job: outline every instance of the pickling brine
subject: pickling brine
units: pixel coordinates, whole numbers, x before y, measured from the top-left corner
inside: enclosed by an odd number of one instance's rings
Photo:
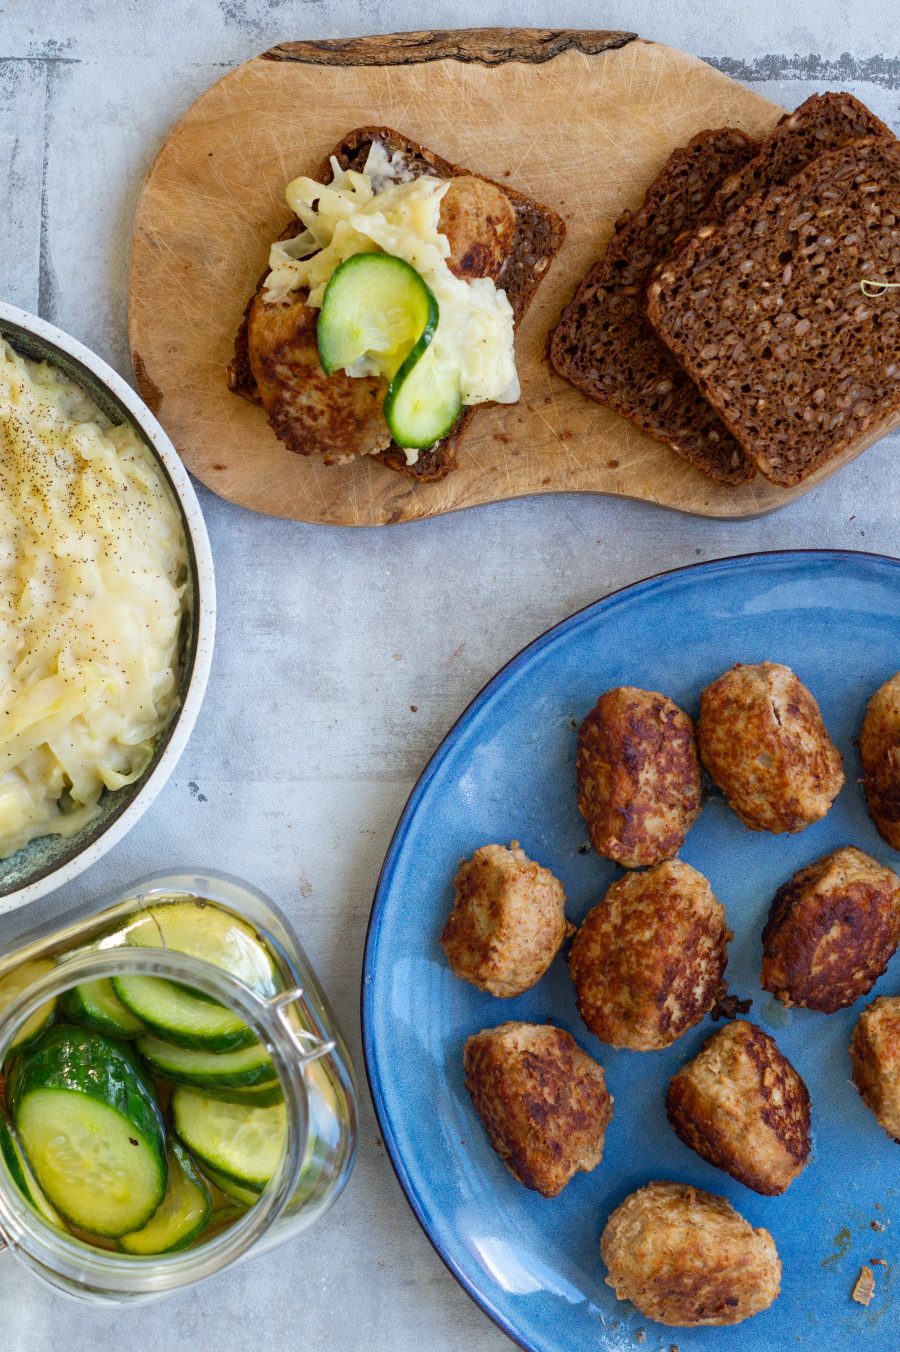
[[[305,954],[266,899],[245,885],[217,875],[170,875],[139,886],[97,913],[39,935],[0,962],[0,1060],[4,1106],[0,1118],[0,1234],[21,1259],[48,1280],[74,1293],[109,1300],[149,1297],[193,1282],[307,1227],[335,1201],[352,1167],[356,1135],[355,1093],[349,1059]]]

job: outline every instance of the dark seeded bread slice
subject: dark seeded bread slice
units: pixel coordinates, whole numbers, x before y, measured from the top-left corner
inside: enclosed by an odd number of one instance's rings
[[[900,144],[894,137],[858,139],[816,158],[788,182],[751,197],[720,225],[704,225],[650,284],[647,300],[649,318],[762,473],[774,483],[797,485],[842,450],[865,446],[900,422],[900,292],[889,290],[870,300],[859,289],[862,279],[900,280]]]
[[[500,188],[511,202],[517,219],[509,254],[495,283],[510,299],[517,328],[565,237],[565,224],[555,212],[504,183],[488,180]],[[447,160],[387,127],[365,126],[348,133],[320,166],[314,176],[320,181],[330,181],[332,155],[343,169],[362,169],[373,141],[381,141],[389,155],[398,150],[415,175],[429,174],[442,179],[463,175],[486,178]],[[455,466],[457,452],[477,408],[466,407],[450,434],[430,450],[421,452],[415,465],[407,465],[405,452],[393,446],[373,457],[392,469],[419,481],[432,482],[444,478]],[[252,296],[236,339],[234,359],[229,372],[230,388],[244,397],[260,402],[247,353],[247,316]],[[281,236],[288,239],[301,228],[295,217]]]
[[[700,220],[718,186],[757,153],[757,145],[738,130],[727,128],[699,133],[686,147],[674,151],[652,184],[639,211],[620,217],[604,258],[589,269],[551,336],[548,353],[555,371],[591,398],[608,406],[669,446],[715,481],[730,485],[752,478],[753,470],[740,448],[648,324],[643,313],[643,293],[653,270],[679,237]]]
[[[838,147],[849,140],[873,136],[892,136],[891,130],[855,97],[847,93],[814,94],[794,111],[785,115],[762,142],[757,155],[722,183],[712,200],[702,223],[722,221],[753,194],[777,183],[784,183],[818,155]]]

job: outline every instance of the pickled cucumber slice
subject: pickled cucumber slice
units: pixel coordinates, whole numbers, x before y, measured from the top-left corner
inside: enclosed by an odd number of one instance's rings
[[[179,1087],[173,1095],[171,1109],[175,1130],[181,1141],[203,1166],[252,1190],[261,1190],[269,1181],[280,1164],[286,1137],[286,1109],[283,1103],[268,1107],[249,1106],[212,1098],[194,1089]]]
[[[97,1033],[61,1026],[34,1048],[23,1052],[14,1063],[7,1087],[7,1097],[23,1151],[44,1193],[65,1219],[81,1229],[115,1239],[143,1227],[163,1201],[167,1184],[165,1129],[152,1085],[138,1062],[126,1048]]]
[[[276,1080],[252,1086],[230,1086],[205,1084],[201,1091],[208,1096],[230,1102],[252,1106],[268,1107],[283,1102],[283,1093],[280,1081]]]
[[[122,1004],[147,1027],[162,1037],[185,1047],[214,1052],[219,1051],[228,1052],[247,1045],[255,1040],[254,1032],[235,1012],[216,1002],[193,994],[162,978],[143,976],[119,976],[112,979],[115,993]]]
[[[194,1050],[178,1046],[159,1038],[147,1036],[138,1040],[137,1049],[145,1061],[155,1073],[176,1083],[183,1083],[200,1087],[227,1088],[250,1087],[277,1080],[277,1072],[266,1050],[258,1041],[236,1051],[219,1053]]]
[[[377,374],[391,380],[413,349],[421,344],[422,351],[430,342],[438,321],[438,307],[435,298],[419,273],[405,261],[387,254],[360,252],[336,267],[325,289],[317,327],[317,340],[322,367],[329,376],[340,370],[350,370],[351,374]],[[363,361],[367,370],[351,370]]]
[[[166,948],[202,959],[230,973],[261,994],[270,995],[276,991],[277,975],[273,959],[265,942],[252,926],[236,915],[212,903],[197,899],[147,905],[127,930],[126,941],[130,946]]]
[[[244,1184],[240,1184],[226,1175],[220,1173],[207,1164],[206,1171],[209,1181],[224,1195],[244,1208],[254,1205],[260,1199],[261,1189],[252,1188]]]
[[[42,1192],[26,1159],[13,1129],[4,1119],[0,1118],[0,1153],[13,1180],[27,1201],[43,1220],[58,1229],[65,1229],[63,1219]]]
[[[137,1037],[145,1030],[144,1025],[117,999],[111,979],[100,979],[73,987],[62,995],[60,1004],[63,1015],[70,1021],[109,1035],[129,1039]]]
[[[389,387],[384,404],[385,418],[394,441],[399,447],[422,450],[428,449],[448,435],[458,420],[463,408],[458,370],[438,365],[433,347],[420,351],[418,344],[397,372]]]
[[[168,1158],[168,1187],[162,1203],[144,1228],[119,1239],[119,1247],[125,1252],[137,1255],[148,1255],[180,1251],[190,1245],[205,1228],[211,1212],[211,1195],[205,1181],[195,1168],[190,1158],[178,1142],[173,1140],[169,1143]]]
[[[203,900],[182,900],[147,906],[129,927],[125,940],[129,946],[164,948],[199,958],[232,974],[262,995],[271,996],[277,988],[277,974],[272,954],[255,929],[233,913]],[[212,998],[179,983],[156,977],[121,976],[113,978],[113,989],[119,1001],[151,1031],[172,1042],[201,1051],[230,1051],[254,1042],[255,1035],[239,1016]]]
[[[38,979],[54,969],[55,963],[50,959],[36,959],[19,965],[0,979],[0,1012],[7,1008]],[[21,1025],[9,1050],[21,1049],[35,1042],[43,1033],[53,1020],[56,1002],[54,998],[45,1003]]]

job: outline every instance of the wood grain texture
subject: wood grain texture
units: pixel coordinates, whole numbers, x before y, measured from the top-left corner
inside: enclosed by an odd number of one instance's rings
[[[587,266],[600,254],[622,209],[636,206],[669,152],[703,128],[731,124],[759,136],[772,126],[783,110],[688,55],[639,39],[593,53],[581,33],[549,59],[486,65],[441,55],[422,63],[380,64],[256,58],[238,68],[200,97],[173,129],[147,176],[133,236],[129,318],[132,355],[139,386],[193,472],[216,493],[259,512],[328,524],[371,525],[412,520],[496,500],[547,492],[600,492],[643,499],[714,518],[753,516],[784,505],[818,481],[785,491],[760,479],[735,488],[720,487],[612,412],[589,401],[551,372],[543,357],[547,335]],[[271,432],[262,411],[228,392],[224,375],[242,310],[266,262],[269,245],[290,217],[282,195],[289,179],[312,168],[349,129],[368,123],[391,125],[447,158],[529,192],[565,216],[568,238],[519,331],[517,357],[523,392],[519,405],[480,409],[461,449],[458,468],[439,484],[417,484],[368,460],[333,468],[288,453]],[[522,49],[518,34],[487,30],[486,51]],[[293,44],[323,54],[326,44]],[[390,39],[408,50],[410,34]],[[467,51],[478,39],[465,33]]]
[[[635,33],[602,30],[481,28],[446,31],[425,31],[320,41],[299,41],[282,43],[263,54],[265,60],[305,62],[315,64],[359,66],[412,64],[441,59],[451,59],[495,65],[510,61],[543,62],[571,49],[592,55],[624,46],[638,37]]]

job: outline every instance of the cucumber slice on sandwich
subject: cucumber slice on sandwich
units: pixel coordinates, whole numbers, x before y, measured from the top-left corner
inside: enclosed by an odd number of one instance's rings
[[[363,253],[350,258],[336,268],[325,289],[317,329],[320,360],[327,374],[341,370],[360,375],[378,374],[390,381],[383,409],[394,442],[405,449],[427,449],[448,434],[460,416],[462,403],[457,370],[435,362],[431,345],[439,318],[438,302],[420,274],[405,261],[387,254]]]
[[[151,1083],[133,1054],[124,1046],[89,1030],[61,1026],[49,1034],[38,1046],[19,1054],[7,1082],[7,1099],[23,1150],[42,1190],[67,1221],[93,1234],[116,1238],[143,1227],[163,1201],[167,1184],[165,1129]]]
[[[397,372],[389,387],[384,404],[384,414],[393,439],[401,448],[426,450],[448,435],[458,420],[463,408],[458,371],[441,366],[436,359],[433,346],[421,351],[418,344]]]
[[[119,1249],[134,1255],[150,1255],[180,1251],[190,1245],[205,1228],[211,1212],[211,1196],[209,1188],[188,1155],[177,1141],[171,1140],[168,1152],[168,1186],[162,1203],[143,1229],[122,1237],[119,1241]]]
[[[417,344],[429,345],[438,321],[438,307],[435,298],[419,273],[404,260],[382,253],[359,253],[344,261],[333,272],[324,292],[317,328],[317,340],[322,368],[330,375],[365,361],[366,369],[358,374],[378,374],[390,380]]]

